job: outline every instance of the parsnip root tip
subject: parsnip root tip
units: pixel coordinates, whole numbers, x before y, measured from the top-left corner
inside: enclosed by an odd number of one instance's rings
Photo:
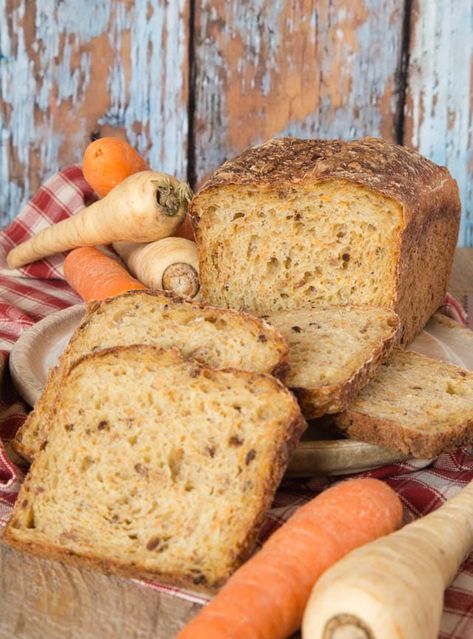
[[[345,615],[338,615],[329,620],[324,628],[323,639],[373,639],[373,636],[371,632],[359,618],[352,615]]]
[[[176,263],[170,265],[164,272],[162,278],[162,282],[164,290],[170,290],[181,296],[191,298],[195,297],[199,291],[200,287],[199,278],[197,272],[191,265],[184,263]]]

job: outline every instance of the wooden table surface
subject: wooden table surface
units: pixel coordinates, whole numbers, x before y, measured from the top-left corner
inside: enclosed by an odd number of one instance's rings
[[[199,606],[168,595],[159,593],[127,579],[107,576],[56,562],[36,559],[15,551],[0,542],[0,639],[122,639],[172,639],[180,628],[197,612]],[[449,287],[450,292],[462,302],[467,291],[473,291],[473,249],[458,249]]]

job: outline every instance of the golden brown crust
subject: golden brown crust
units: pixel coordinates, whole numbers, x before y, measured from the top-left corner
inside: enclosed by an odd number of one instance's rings
[[[459,447],[473,444],[473,420],[468,420],[461,424],[433,434],[425,434],[394,422],[377,418],[363,413],[348,409],[348,410],[334,418],[337,426],[353,439],[381,446],[420,458],[436,458],[440,453],[453,451]]]
[[[224,163],[201,188],[190,206],[195,224],[197,222],[194,204],[199,195],[216,187],[232,185],[243,185],[279,190],[288,187],[295,187],[304,182],[316,183],[328,180],[343,180],[367,187],[401,203],[404,209],[407,223],[411,218],[428,217],[446,203],[453,217],[459,210],[458,190],[455,182],[446,168],[437,165],[414,151],[378,138],[367,137],[362,139],[348,142],[337,140],[309,140],[288,137],[273,139],[245,151],[237,157]],[[457,207],[451,207],[452,201]]]
[[[224,163],[202,187],[192,201],[190,210],[198,241],[200,241],[198,207],[200,196],[218,188],[230,186],[244,186],[261,190],[277,191],[284,197],[303,184],[313,184],[331,180],[345,181],[365,187],[397,202],[403,210],[404,227],[401,233],[400,252],[397,263],[397,282],[392,307],[400,317],[403,330],[400,343],[408,345],[443,302],[450,273],[459,229],[461,208],[457,184],[446,168],[437,165],[410,149],[375,138],[366,138],[350,142],[335,140],[303,140],[289,137],[271,140],[261,145],[250,148],[237,157]]]

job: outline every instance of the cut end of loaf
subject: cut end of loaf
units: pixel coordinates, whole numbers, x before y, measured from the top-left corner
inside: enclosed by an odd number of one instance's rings
[[[204,191],[194,199],[193,210],[199,217],[197,236],[200,252],[200,273],[203,299],[216,305],[244,309],[260,314],[281,310],[311,308],[326,304],[356,304],[392,308],[394,304],[401,230],[403,226],[403,214],[400,206],[392,200],[361,186],[337,179],[316,184],[302,183],[294,187],[287,185],[262,189],[231,185]]]

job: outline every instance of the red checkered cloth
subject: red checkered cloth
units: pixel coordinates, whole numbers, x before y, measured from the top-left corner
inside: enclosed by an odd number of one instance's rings
[[[28,408],[15,391],[11,382],[7,365],[9,352],[24,330],[48,314],[79,302],[78,296],[68,287],[62,276],[63,256],[59,255],[15,271],[6,270],[6,255],[11,248],[44,228],[72,215],[94,200],[94,193],[85,181],[79,166],[71,166],[53,176],[39,190],[21,213],[0,236],[0,511],[0,525],[4,525],[8,519],[22,479],[22,472],[14,462],[15,458],[9,446],[9,441],[25,418]],[[452,496],[473,478],[473,456],[467,450],[460,450],[453,454],[444,454],[433,462],[419,460],[392,465],[364,474],[383,479],[399,494],[409,517],[414,518],[426,514],[441,505],[447,497]],[[473,639],[473,555],[464,562],[460,573],[446,593],[440,639]],[[312,480],[284,480],[278,492],[261,533],[260,544],[300,506],[336,480],[316,478]],[[157,584],[147,584],[153,588],[189,600],[204,603],[205,598],[186,591]],[[444,311],[458,321],[466,325],[466,316],[459,304],[451,296],[447,296]]]

